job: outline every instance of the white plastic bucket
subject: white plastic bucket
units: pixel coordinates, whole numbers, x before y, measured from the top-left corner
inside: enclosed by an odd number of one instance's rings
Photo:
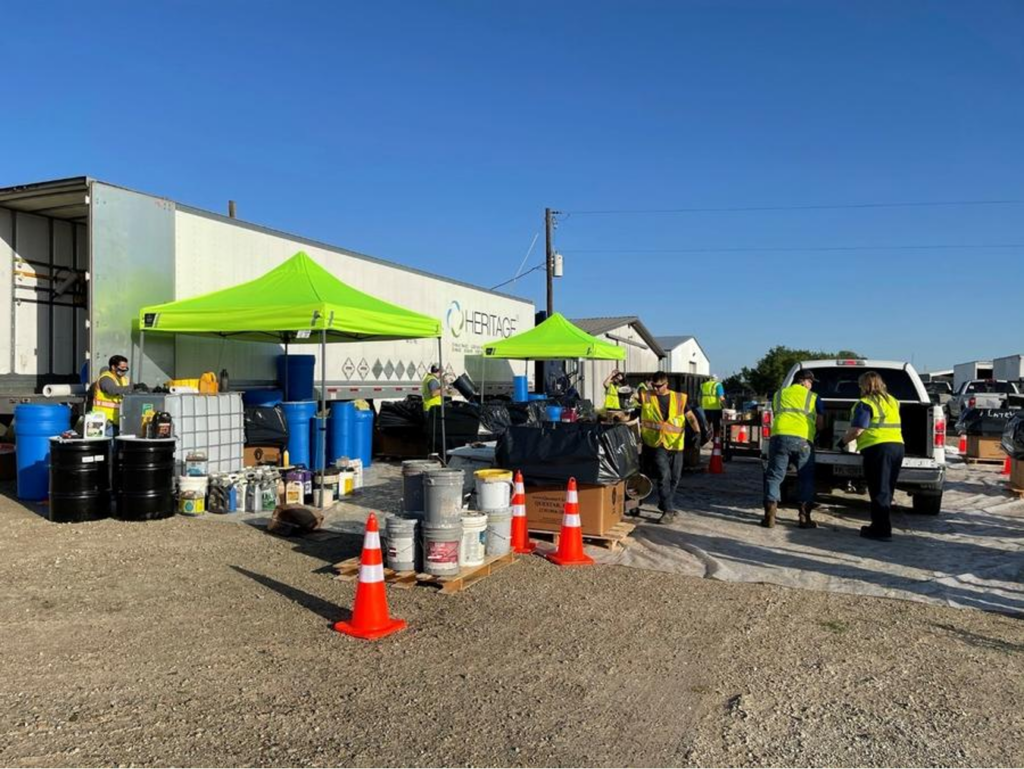
[[[510,552],[511,542],[512,508],[507,508],[503,510],[488,511],[487,516],[486,541],[486,553],[487,557],[504,555]]]
[[[179,493],[192,492],[200,494],[205,498],[208,481],[208,476],[189,476],[179,476]]]
[[[388,567],[397,572],[414,571],[416,567],[416,532],[418,525],[418,520],[391,515],[386,520],[386,557]]]
[[[478,512],[462,516],[462,534],[459,550],[459,562],[461,567],[475,567],[483,564],[486,556],[486,544],[487,516]]]
[[[510,507],[513,484],[513,477],[510,471],[494,469],[484,469],[475,472],[475,484],[478,508],[483,511],[500,510]]]

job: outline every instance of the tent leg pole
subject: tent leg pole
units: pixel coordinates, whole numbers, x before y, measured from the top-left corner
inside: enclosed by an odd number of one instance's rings
[[[438,364],[440,369],[441,391],[441,403],[440,407],[441,413],[441,436],[442,440],[441,453],[441,459],[443,467],[447,465],[446,444],[445,410],[444,388],[444,378],[445,372],[443,358],[443,346],[441,337],[438,337]]]
[[[284,401],[288,403],[288,386],[290,377],[289,376],[288,364],[289,346],[289,342],[287,334],[285,334],[284,341],[284,353],[285,357],[284,370],[285,374],[284,378],[283,389]]]
[[[317,421],[317,427],[318,431],[317,438],[320,447],[319,468],[319,499],[321,508],[326,507],[324,503],[324,487],[326,463],[326,420],[324,416],[326,397],[326,328],[321,331],[321,385],[319,415]]]
[[[143,376],[144,350],[144,343],[145,335],[144,330],[140,329],[139,340],[139,359],[138,368],[136,374],[137,378],[136,383],[142,383],[143,381],[142,374]]]

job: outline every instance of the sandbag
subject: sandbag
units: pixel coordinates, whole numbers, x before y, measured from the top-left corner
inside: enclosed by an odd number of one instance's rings
[[[1019,460],[1024,460],[1024,412],[1017,412],[1012,418],[1008,420],[1002,434],[1001,445],[1004,452],[1014,459]]]
[[[496,466],[520,470],[527,481],[541,483],[554,481],[563,483],[573,476],[579,483],[613,485],[639,472],[639,450],[635,433],[626,425],[603,425],[578,423],[546,423],[538,427],[512,426],[498,439],[496,453]]]
[[[244,419],[245,445],[270,446],[284,447],[288,445],[289,437],[288,424],[282,408],[278,406],[256,406],[246,407],[244,411]]]
[[[323,514],[314,509],[299,505],[286,505],[276,508],[267,527],[268,532],[288,537],[299,536],[317,530],[321,525],[324,519]]]

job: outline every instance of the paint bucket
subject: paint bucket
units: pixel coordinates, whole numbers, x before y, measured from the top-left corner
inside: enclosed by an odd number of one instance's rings
[[[419,523],[415,520],[392,515],[387,517],[385,526],[386,536],[386,554],[387,566],[397,572],[416,571],[416,533]]]
[[[512,509],[508,508],[504,510],[488,511],[487,516],[486,543],[486,553],[487,557],[504,555],[510,552],[512,515]]]
[[[204,476],[187,476],[179,476],[179,493],[192,492],[205,496],[208,483],[208,477]]]
[[[561,406],[557,405],[548,405],[546,408],[546,419],[550,422],[560,422],[562,417],[563,410]]]
[[[186,491],[179,494],[179,499],[178,512],[183,515],[197,516],[205,513],[205,495],[192,491]]]
[[[436,469],[426,473],[423,477],[424,508],[427,523],[436,526],[459,526],[462,513],[463,487],[465,474],[463,470]]]
[[[437,526],[425,521],[421,527],[424,558],[424,569],[426,573],[435,576],[453,576],[459,574],[459,552],[462,532],[461,521],[451,525]]]
[[[462,535],[460,540],[459,563],[462,568],[483,565],[486,555],[486,546],[488,518],[485,514],[477,513],[473,513],[462,516]]]
[[[338,496],[339,484],[339,474],[336,470],[327,469],[322,477],[322,487],[320,473],[315,473],[313,482],[314,506],[324,508],[333,504],[336,500]]]
[[[486,512],[492,510],[508,508],[511,503],[511,493],[513,481],[512,471],[497,469],[483,469],[474,472],[476,492],[476,507],[480,510]]]
[[[440,462],[433,460],[407,460],[402,462],[403,488],[403,512],[408,513],[424,510],[424,495],[423,476],[426,471],[441,468]]]

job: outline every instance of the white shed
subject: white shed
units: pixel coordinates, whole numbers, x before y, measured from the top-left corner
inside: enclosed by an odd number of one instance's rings
[[[695,336],[679,335],[657,337],[657,341],[665,352],[664,371],[674,373],[690,373],[707,376],[711,374],[710,361]]]
[[[654,372],[660,369],[664,351],[637,316],[619,316],[591,318],[571,319],[572,323],[593,336],[624,348],[626,353],[625,361],[583,361],[584,383],[582,396],[600,407],[604,399],[603,381],[615,367],[626,372]]]

